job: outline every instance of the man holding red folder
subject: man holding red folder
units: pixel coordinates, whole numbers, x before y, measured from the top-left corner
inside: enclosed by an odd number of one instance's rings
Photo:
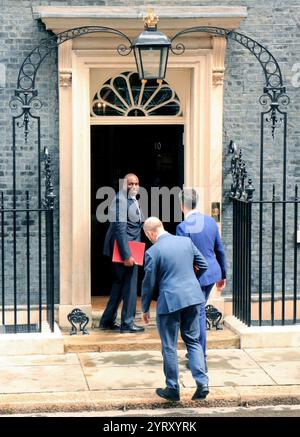
[[[122,333],[136,333],[144,331],[144,327],[138,326],[134,324],[134,319],[136,311],[137,289],[137,279],[138,267],[129,246],[130,241],[140,242],[141,229],[143,221],[143,217],[136,198],[139,191],[139,178],[135,175],[131,173],[125,176],[123,182],[123,187],[117,194],[114,199],[110,208],[109,215],[110,225],[105,238],[103,254],[110,257],[114,256],[114,272],[115,276],[113,282],[109,300],[100,321],[100,329],[118,330]],[[121,325],[116,322],[118,308],[122,300]],[[120,254],[115,254],[118,248]]]

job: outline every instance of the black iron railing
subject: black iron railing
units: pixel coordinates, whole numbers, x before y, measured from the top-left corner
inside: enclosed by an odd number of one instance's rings
[[[0,281],[1,293],[0,310],[1,314],[0,333],[37,332],[42,332],[43,321],[47,321],[52,333],[54,329],[54,237],[53,233],[54,225],[54,197],[51,170],[51,159],[47,148],[45,148],[43,160],[44,164],[45,188],[44,198],[42,202],[40,195],[38,203],[41,207],[33,207],[36,203],[36,193],[30,195],[29,190],[24,193],[13,191],[13,196],[0,192],[0,228],[1,232],[0,239]]]
[[[251,221],[252,213],[251,215],[252,202],[233,198],[233,264],[232,268],[233,308],[233,314],[238,318],[250,326],[251,322]]]
[[[53,209],[38,209],[30,208],[30,196],[27,190],[24,208],[9,208],[5,207],[4,193],[1,193],[1,208],[0,212],[1,228],[0,248],[1,264],[1,307],[1,333],[20,332],[42,332],[42,321],[47,321],[52,332],[54,328],[54,317],[53,248]]]
[[[276,325],[297,324],[300,320],[300,292],[298,292],[300,269],[298,260],[299,256],[300,245],[297,241],[297,236],[299,221],[299,208],[298,187],[296,186],[291,200],[281,200],[276,197],[274,185],[271,200],[255,201],[250,198],[232,197],[233,209],[233,314],[247,325]],[[264,223],[262,219],[262,209],[264,213]]]

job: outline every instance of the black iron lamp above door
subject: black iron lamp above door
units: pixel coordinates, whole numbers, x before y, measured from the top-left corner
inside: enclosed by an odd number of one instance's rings
[[[154,16],[153,11],[149,11],[147,15],[144,19],[145,27],[144,31],[137,37],[132,44],[134,52],[138,73],[141,80],[156,79],[163,80],[165,76],[169,51],[171,44],[171,42],[165,34],[157,31],[158,16]]]

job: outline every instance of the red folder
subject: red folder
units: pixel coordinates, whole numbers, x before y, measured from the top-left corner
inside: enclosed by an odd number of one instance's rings
[[[135,259],[136,264],[142,266],[144,261],[145,243],[142,242],[130,241],[128,243],[131,252],[131,256]],[[113,253],[112,262],[121,263],[125,262],[124,261],[121,257],[118,245],[116,239],[114,242]]]

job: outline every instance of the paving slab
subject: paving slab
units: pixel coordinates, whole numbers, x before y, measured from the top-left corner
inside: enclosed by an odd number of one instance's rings
[[[218,350],[209,350],[207,353],[207,362],[209,371],[217,369],[223,370],[240,369],[259,368],[259,365],[244,351],[240,349]]]
[[[296,385],[300,385],[300,361],[287,362],[281,361],[283,362],[274,362],[269,364],[261,363],[261,366],[276,383],[280,385],[289,385],[287,384]]]
[[[78,353],[79,359],[83,367],[116,366],[139,366],[137,367],[146,366],[160,366],[162,370],[163,359],[162,361],[162,355],[160,351],[126,351],[124,352],[94,352]],[[178,353],[178,361],[179,365],[185,365],[187,361],[185,357],[186,351],[181,349]]]
[[[161,368],[154,366],[144,366],[134,367],[130,366],[108,367],[88,367],[84,368],[85,376],[90,390],[100,390],[126,389],[149,388],[164,387],[165,385],[164,376]]]
[[[275,348],[253,349],[243,349],[247,354],[258,363],[268,363],[284,361],[300,361],[300,347],[294,348]]]
[[[80,366],[81,365],[67,365],[55,366],[21,366],[1,367],[0,376],[0,393],[20,393],[39,392],[78,391],[88,390],[84,375]]]
[[[127,351],[122,353],[118,352],[103,352],[79,353],[78,356],[83,367],[100,367],[104,366],[108,367],[117,366],[145,366],[162,365],[162,357],[161,352],[157,351],[144,351],[140,352],[136,351]]]
[[[264,385],[276,385],[275,381],[270,378],[263,370],[258,368],[259,369],[249,369],[227,370],[208,370],[209,384],[210,387],[218,386],[219,387],[223,386]],[[194,387],[195,385],[194,379],[192,377],[191,373],[184,372],[180,377],[180,381],[184,387]]]
[[[0,367],[5,366],[3,367],[14,366],[39,366],[62,365],[79,365],[80,363],[77,354],[71,353],[70,354],[50,355],[30,355],[8,356],[0,356]]]

